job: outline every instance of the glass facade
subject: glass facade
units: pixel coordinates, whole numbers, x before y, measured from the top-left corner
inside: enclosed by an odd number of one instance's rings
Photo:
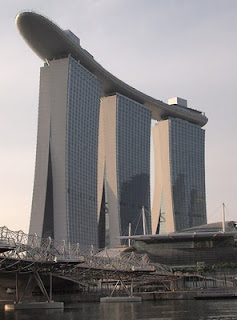
[[[142,216],[142,205],[145,209],[146,223],[149,234],[151,232],[150,205],[150,138],[151,116],[150,111],[140,104],[117,93],[116,118],[116,136],[117,144],[116,148],[117,160],[117,183],[120,221],[120,235],[128,235],[128,226],[131,222],[132,230],[132,234],[143,234]]]
[[[98,245],[97,218],[97,170],[99,114],[101,90],[100,84],[96,77],[71,57],[69,60],[68,80],[67,103],[67,118],[66,141],[66,164],[67,220],[67,227],[68,241],[85,245]]]
[[[180,119],[172,118],[168,120],[169,122],[169,136],[170,164],[171,180],[173,200],[173,204],[175,227],[176,231],[193,226],[205,224],[207,220],[206,215],[205,181],[205,131],[196,125]]]

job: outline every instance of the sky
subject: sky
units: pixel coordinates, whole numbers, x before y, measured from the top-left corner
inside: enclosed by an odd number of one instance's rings
[[[12,230],[22,230],[28,233],[32,197],[35,161],[39,83],[39,72],[43,63],[24,42],[17,31],[14,20],[19,11],[32,10],[48,17],[63,29],[69,29],[80,38],[82,47],[89,51],[102,66],[120,79],[139,90],[167,103],[169,97],[178,96],[187,100],[189,107],[203,111],[209,120],[204,128],[206,133],[206,185],[208,222],[221,221],[221,204],[226,203],[226,220],[237,220],[236,202],[237,192],[237,42],[237,0],[66,0],[10,0],[0,2],[0,37],[1,41],[0,62],[0,226],[6,226]]]

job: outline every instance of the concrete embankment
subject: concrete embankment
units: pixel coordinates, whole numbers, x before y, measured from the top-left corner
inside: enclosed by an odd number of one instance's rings
[[[138,295],[142,297],[142,300],[184,300],[189,300],[194,299],[197,293],[197,291],[168,291],[166,292],[150,292],[138,294]]]
[[[134,297],[135,296],[141,297],[143,301],[152,300],[189,300],[193,299],[197,295],[197,291],[174,291],[170,292],[166,291],[168,292],[152,292],[134,293]],[[107,295],[98,293],[94,294],[90,293],[92,294],[76,294],[58,295],[53,297],[55,301],[62,301],[67,304],[69,303],[86,302],[99,302],[101,297],[106,297]]]
[[[194,299],[198,291],[176,291],[170,292],[166,292],[152,292],[134,293],[134,297],[135,296],[141,297],[143,301],[152,300],[187,300]],[[53,300],[63,302],[67,305],[74,304],[82,302],[99,302],[101,297],[106,297],[106,294],[93,293],[85,294],[69,294],[57,295],[53,295]],[[27,302],[42,302],[46,299],[42,296],[33,296],[27,298]],[[6,300],[0,302],[0,309],[3,309],[5,304],[14,303],[14,296],[12,300]],[[122,294],[121,294],[121,296],[127,296]]]
[[[155,300],[194,300],[197,295],[202,291],[198,290],[189,290],[185,291],[184,290],[180,291],[168,291],[150,292],[134,293],[134,296],[141,297],[142,301]],[[65,307],[69,307],[81,302],[99,302],[100,298],[108,296],[107,294],[103,293],[81,293],[79,294],[69,294],[53,295],[53,299],[55,302],[59,301],[65,303]],[[45,298],[42,296],[32,296],[27,298],[27,302],[34,302],[45,301]],[[12,303],[13,301],[8,300],[0,302],[0,309],[3,309],[5,303]],[[126,294],[120,294],[116,296],[126,296]],[[213,294],[214,292],[219,289],[215,288],[217,289],[212,290]],[[227,292],[230,290],[225,290],[223,291]],[[206,291],[203,289],[202,293]]]

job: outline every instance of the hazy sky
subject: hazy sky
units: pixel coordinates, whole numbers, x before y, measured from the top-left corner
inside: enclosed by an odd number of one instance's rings
[[[39,68],[44,64],[24,42],[18,33],[14,21],[16,15],[19,11],[32,10],[47,16],[64,29],[70,29],[80,38],[82,47],[88,50],[98,62],[120,79],[155,98],[167,102],[169,97],[177,96],[187,99],[190,107],[204,111],[209,119],[208,124],[204,127],[206,131],[206,177],[208,222],[220,220],[221,214],[220,203],[225,202],[227,210],[227,219],[237,220],[236,202],[237,194],[237,62],[237,0],[60,0],[11,0],[0,2],[0,37],[1,41],[0,60],[0,109],[0,226],[6,225],[11,229],[28,231],[33,184],[36,142],[39,75]]]

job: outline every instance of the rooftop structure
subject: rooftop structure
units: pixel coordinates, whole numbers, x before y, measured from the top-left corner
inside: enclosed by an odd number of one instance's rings
[[[129,237],[133,244],[133,246],[138,253],[147,253],[152,262],[157,262],[175,267],[196,267],[200,263],[211,266],[223,263],[237,263],[237,231],[236,222],[232,221],[225,222],[226,232],[222,232],[222,222],[208,224],[187,229],[167,234],[147,235],[133,236]],[[128,239],[128,237],[121,237],[123,240]]]
[[[184,119],[190,122],[203,126],[207,123],[207,118],[202,112],[189,108],[184,108],[178,105],[169,105],[161,101],[155,99],[139,91],[123,82],[104,69],[93,57],[90,53],[81,47],[79,39],[69,30],[63,30],[54,23],[45,17],[34,12],[22,12],[16,16],[16,24],[20,33],[27,43],[38,56],[44,61],[48,61],[65,57],[71,55],[75,60],[79,60],[81,64],[99,79],[102,85],[102,95],[105,96],[117,92],[129,98],[146,106],[152,113],[152,118],[156,120],[166,119],[169,117],[174,117]]]

